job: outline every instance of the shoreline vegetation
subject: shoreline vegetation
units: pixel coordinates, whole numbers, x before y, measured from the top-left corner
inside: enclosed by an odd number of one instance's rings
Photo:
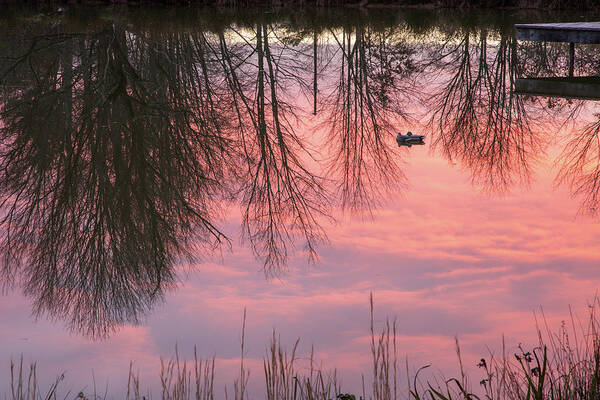
[[[423,8],[427,9],[440,8],[456,8],[460,9],[471,8],[517,9],[556,10],[600,10],[600,0],[583,0],[579,1],[565,0],[432,0],[421,1],[417,0],[0,0],[0,4],[32,4],[65,5],[77,4],[88,5],[112,5],[149,6],[206,6],[229,7],[246,7],[250,6],[263,7],[302,7],[306,6],[329,7],[385,8]]]
[[[336,371],[323,371],[315,368],[314,349],[309,356],[310,369],[303,374],[298,367],[298,339],[289,351],[284,348],[279,337],[274,331],[267,353],[263,359],[265,396],[266,400],[394,400],[398,399],[415,400],[488,400],[597,399],[600,393],[600,300],[596,297],[588,307],[586,319],[580,320],[569,307],[570,321],[563,321],[557,330],[551,330],[542,310],[540,321],[535,315],[535,322],[538,345],[532,348],[525,348],[519,342],[516,354],[508,352],[503,337],[501,354],[497,355],[492,352],[477,363],[481,373],[479,377],[466,376],[462,363],[475,361],[462,359],[458,337],[456,342],[459,376],[433,381],[423,381],[419,376],[429,365],[422,366],[412,374],[408,362],[401,366],[397,344],[399,321],[386,319],[381,331],[375,329],[373,299],[371,294],[370,349],[372,363],[371,384],[365,384],[364,374],[362,381],[362,393],[345,393]],[[137,400],[156,398],[164,400],[212,400],[219,398],[242,400],[249,398],[246,388],[250,374],[244,359],[245,350],[244,345],[246,314],[244,310],[241,341],[241,360],[238,375],[231,386],[222,393],[215,386],[215,358],[200,358],[195,347],[192,360],[182,360],[176,345],[174,356],[168,360],[161,359],[160,383],[161,393],[150,393],[144,390],[139,376],[135,371],[134,364],[130,363],[127,387],[122,398]],[[63,399],[107,399],[107,393],[97,393],[95,383],[91,393],[77,392],[60,393],[65,373],[60,374],[51,386],[45,390],[38,387],[36,364],[24,365],[22,356],[19,361],[10,363],[10,392],[4,397],[12,400]],[[401,382],[407,382],[408,387],[401,388]]]

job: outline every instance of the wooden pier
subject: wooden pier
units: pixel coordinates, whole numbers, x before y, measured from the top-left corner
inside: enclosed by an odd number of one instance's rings
[[[530,96],[546,96],[572,99],[595,100],[600,100],[600,77],[550,77],[546,78],[518,78],[515,83],[515,93]]]
[[[516,40],[551,42],[566,42],[570,43],[569,66],[569,77],[573,76],[574,57],[575,55],[574,49],[575,43],[594,44],[600,44],[600,22],[573,22],[571,23],[553,23],[531,24],[515,24],[516,36]]]

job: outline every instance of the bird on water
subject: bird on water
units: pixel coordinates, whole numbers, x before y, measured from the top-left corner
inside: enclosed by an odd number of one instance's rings
[[[398,133],[396,140],[398,144],[398,146],[405,146],[410,147],[413,145],[423,145],[425,144],[424,139],[425,135],[415,135],[411,132],[410,131],[405,135],[400,134],[402,133]]]

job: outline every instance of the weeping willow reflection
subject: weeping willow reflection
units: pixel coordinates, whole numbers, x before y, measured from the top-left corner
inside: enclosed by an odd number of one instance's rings
[[[330,175],[337,178],[339,196],[344,206],[359,209],[368,209],[391,188],[403,185],[404,177],[398,165],[399,153],[391,144],[397,132],[398,124],[410,120],[403,103],[416,92],[411,76],[418,70],[413,58],[416,52],[414,48],[406,44],[394,29],[372,31],[361,25],[355,28],[344,28],[340,34],[332,34],[339,53],[341,67],[337,70],[337,81],[331,92],[324,101],[326,114],[324,126],[328,134],[327,138],[331,156]]]
[[[32,43],[28,52],[16,60],[28,75],[21,86],[3,99],[1,111],[0,191],[3,199],[2,242],[4,275],[21,282],[26,293],[34,299],[34,311],[70,321],[71,328],[100,337],[122,322],[136,322],[175,283],[174,265],[195,254],[194,247],[222,242],[224,236],[211,222],[226,170],[223,160],[228,140],[219,134],[223,122],[216,112],[207,85],[206,71],[195,69],[196,59],[177,58],[177,63],[169,62],[168,56],[178,53],[202,55],[186,46],[199,45],[190,41],[168,41],[152,46],[120,29],[110,29],[91,36],[71,37],[56,36]]]
[[[537,123],[523,97],[513,93],[513,85],[520,72],[520,66],[516,57],[516,39],[508,32],[499,32],[499,37],[494,38],[497,43],[489,43],[491,34],[484,30],[464,32],[455,45],[442,46],[439,53],[444,53],[443,66],[449,78],[433,98],[433,110],[430,122],[436,132],[435,143],[449,160],[457,159],[471,171],[473,181],[484,186],[487,190],[504,190],[516,182],[527,183],[530,178],[532,164],[542,149],[542,143],[534,128]]]

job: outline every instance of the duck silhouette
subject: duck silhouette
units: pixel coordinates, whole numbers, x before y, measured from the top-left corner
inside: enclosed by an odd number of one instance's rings
[[[398,144],[398,146],[405,146],[410,147],[413,145],[423,145],[425,144],[424,139],[425,135],[413,135],[413,133],[409,131],[406,135],[402,135],[401,133],[398,133],[396,140]]]

